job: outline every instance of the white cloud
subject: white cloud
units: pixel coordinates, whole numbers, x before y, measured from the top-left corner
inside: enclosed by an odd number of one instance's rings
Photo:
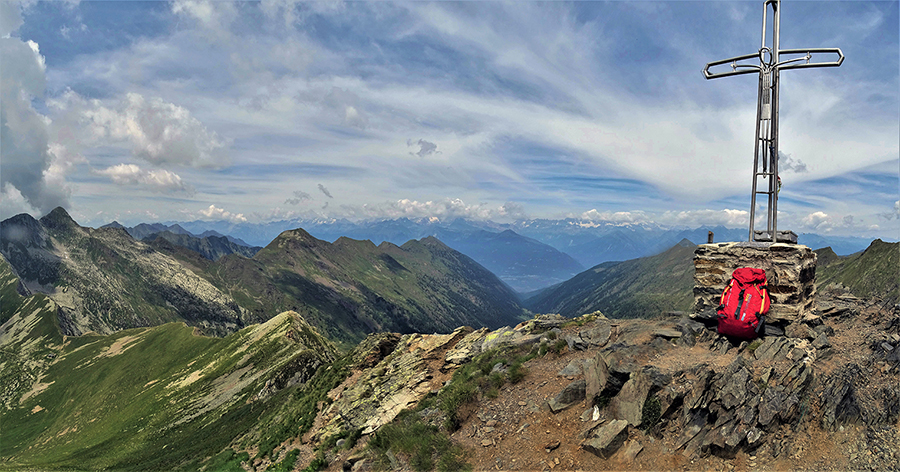
[[[205,168],[216,168],[225,166],[229,161],[225,152],[226,142],[215,132],[208,129],[186,109],[158,98],[146,98],[139,94],[129,93],[119,100],[110,104],[97,100],[87,100],[70,90],[59,99],[48,102],[61,117],[60,123],[53,127],[58,130],[57,137],[61,145],[78,149],[88,146],[98,146],[123,143],[130,145],[133,155],[155,165],[171,164]]]
[[[510,210],[515,211],[515,206],[508,203],[495,207],[483,203],[479,204],[468,204],[458,198],[447,198],[440,200],[420,201],[408,199],[403,199],[378,205],[366,205],[351,208],[345,205],[343,209],[353,212],[356,216],[368,218],[396,218],[407,217],[411,218],[436,217],[442,220],[457,218],[465,218],[482,220],[491,219],[501,219],[509,215]]]
[[[715,210],[711,209],[705,209],[682,211],[651,212],[641,210],[633,211],[623,211],[615,212],[592,209],[580,215],[581,219],[595,223],[632,224],[657,224],[667,226],[686,226],[690,227],[722,225],[728,227],[739,227],[747,225],[749,220],[749,211],[730,209]]]
[[[674,208],[715,208],[749,193],[756,83],[750,78],[706,82],[698,72],[703,60],[720,58],[718,45],[733,41],[721,33],[757,9],[730,3],[699,9],[665,2],[653,5],[653,13],[633,12],[646,4],[486,3],[331,3],[276,0],[253,3],[178,0],[165,6],[178,23],[135,39],[122,48],[80,54],[68,61],[51,61],[53,89],[100,90],[114,98],[67,103],[73,115],[52,114],[50,141],[60,145],[57,156],[87,154],[95,167],[105,169],[120,162],[174,170],[215,195],[202,198],[255,218],[277,205],[303,201],[300,197],[284,200],[294,189],[325,183],[337,197],[328,208],[332,217],[343,207],[353,214],[503,214],[489,205],[445,206],[439,196],[452,195],[469,202],[522,198],[550,213],[575,212],[603,202],[595,211],[620,221],[633,221]],[[800,193],[802,181],[813,182],[898,155],[896,106],[882,107],[894,116],[871,115],[873,102],[896,103],[896,79],[872,75],[863,83],[841,77],[867,68],[844,65],[841,69],[788,72],[782,84],[782,170],[795,172],[785,182],[785,191]],[[718,209],[664,214],[674,224],[746,225],[747,216]],[[216,181],[201,182],[200,172],[186,173],[171,166],[220,167],[230,140],[241,145],[229,151],[242,171],[215,175]],[[789,199],[806,201],[803,210],[868,217],[869,213],[812,200],[808,192]],[[697,23],[668,21],[675,10],[697,14]],[[53,130],[83,128],[84,132],[69,139]],[[611,183],[565,185],[597,177]],[[53,176],[69,168],[48,161]],[[119,158],[121,149],[130,150],[137,159]],[[717,15],[716,24],[699,24]],[[877,212],[890,210],[879,200]],[[741,30],[737,37],[757,35]]]
[[[40,103],[44,99],[46,65],[37,43],[30,41],[25,42],[13,37],[2,37],[0,41],[0,60],[4,71],[0,78],[0,138],[0,180],[4,194],[14,199],[20,195],[29,206],[43,213],[48,212],[57,206],[68,206],[68,188],[57,179],[59,169],[50,170],[54,160],[49,147],[49,119],[34,108],[33,102]],[[21,23],[21,18],[3,19],[2,32],[7,34]],[[2,14],[18,14],[18,5],[10,5],[3,1]]]
[[[792,158],[792,155],[779,151],[778,167],[779,173],[786,172],[803,173],[808,172],[807,165],[799,159]]]
[[[593,222],[608,222],[620,224],[621,223],[641,223],[651,221],[647,214],[641,211],[607,212],[602,212],[595,209],[592,209],[581,214],[581,219]]]
[[[18,29],[23,24],[23,20],[18,2],[8,1],[2,1],[0,4],[0,38],[6,38],[14,31]]]
[[[336,87],[332,87],[331,91],[324,97],[323,104],[332,114],[339,118],[344,126],[354,127],[363,130],[368,126],[368,116],[362,111],[360,98],[354,93],[342,88]],[[289,63],[297,63],[296,59],[292,58]]]
[[[828,232],[832,230],[834,226],[832,219],[829,215],[821,211],[817,211],[809,214],[800,220],[805,227],[819,231]]]
[[[174,0],[171,5],[171,11],[177,15],[195,20],[202,26],[209,40],[216,41],[227,40],[230,36],[228,29],[238,15],[233,3],[227,2],[204,0]]]
[[[658,219],[659,223],[691,226],[698,225],[722,225],[728,227],[738,227],[747,225],[749,222],[749,211],[733,209],[711,210],[713,209],[696,210],[673,212],[664,212]]]
[[[2,186],[2,192],[0,192],[0,220],[4,220],[17,214],[26,213],[36,217],[41,216],[41,212],[37,209],[33,207],[17,188],[5,182]]]
[[[94,171],[95,173],[109,177],[111,181],[118,185],[129,186],[140,186],[156,192],[167,192],[171,191],[184,192],[192,192],[191,188],[185,184],[180,176],[172,172],[163,169],[153,170],[147,170],[133,164],[120,164],[101,170]]]
[[[239,214],[232,213],[220,208],[218,208],[214,205],[210,205],[207,209],[198,211],[200,215],[207,219],[216,220],[224,220],[233,223],[242,223],[248,221],[243,214],[237,213]]]

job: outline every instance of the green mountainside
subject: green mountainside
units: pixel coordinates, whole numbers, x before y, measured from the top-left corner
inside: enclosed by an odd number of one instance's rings
[[[693,254],[696,246],[686,239],[668,250],[657,255],[620,262],[607,262],[594,267],[563,283],[539,293],[525,301],[526,308],[539,313],[558,313],[564,316],[571,317],[600,310],[608,316],[619,318],[639,318],[655,316],[668,311],[688,311],[693,303]]]
[[[309,428],[318,404],[325,399],[325,393],[344,378],[346,371],[335,359],[335,348],[295,313],[282,313],[263,324],[250,326],[223,338],[198,337],[196,330],[181,323],[120,331],[111,335],[90,335],[62,338],[56,319],[56,305],[41,294],[15,300],[19,307],[0,332],[0,417],[3,439],[0,443],[0,469],[7,470],[197,470],[208,465],[210,470],[222,470],[233,456],[229,447],[233,442],[265,451]]]
[[[301,229],[284,232],[251,259],[229,256],[204,266],[202,273],[214,284],[258,317],[268,312],[295,310],[334,340],[357,342],[368,333],[382,331],[406,333],[417,332],[449,332],[462,325],[496,327],[521,322],[523,314],[515,293],[495,276],[466,256],[449,248],[434,238],[410,241],[400,247],[387,242],[376,247],[372,242],[341,238],[332,243],[316,239]],[[200,264],[195,260],[184,260],[186,264]],[[173,251],[185,257],[184,251]]]
[[[900,243],[887,243],[877,238],[867,249],[861,252],[842,257],[836,256],[830,248],[825,248],[815,251],[818,257],[817,268],[817,283],[819,287],[824,287],[832,283],[841,283],[857,296],[865,298],[879,298],[890,304],[900,303]]]

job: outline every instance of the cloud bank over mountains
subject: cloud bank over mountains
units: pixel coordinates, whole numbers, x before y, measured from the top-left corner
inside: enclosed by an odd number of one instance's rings
[[[500,219],[577,217],[682,224],[747,224],[757,79],[748,76],[706,82],[700,73],[704,63],[757,49],[760,2],[518,2],[511,4],[488,2],[196,2],[3,2],[0,27],[2,62],[2,218],[20,211],[43,213],[60,204],[88,225],[152,214],[169,221],[192,218],[258,221],[300,216],[367,218],[419,217]],[[900,161],[897,2],[793,2],[783,5],[783,47],[841,47],[848,58],[840,69],[785,71],[781,90],[782,202],[779,226],[891,237],[900,233],[896,209]]]

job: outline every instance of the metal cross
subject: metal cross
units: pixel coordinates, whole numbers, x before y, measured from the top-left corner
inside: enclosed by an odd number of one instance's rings
[[[759,52],[708,63],[702,71],[706,79],[710,79],[759,72],[759,88],[753,174],[749,230],[749,241],[765,241],[776,242],[780,240],[796,243],[796,236],[789,232],[777,233],[777,204],[780,181],[778,174],[778,116],[779,74],[781,70],[821,67],[839,67],[845,57],[839,48],[780,49],[780,0],[765,0],[762,27],[762,45]],[[766,231],[754,231],[754,223],[757,194],[768,194]],[[814,54],[837,54],[837,60],[832,62],[811,62]],[[771,6],[772,30],[771,44],[767,46],[766,28],[770,10]],[[767,191],[758,191],[757,184],[759,178],[768,179]],[[729,64],[731,71],[711,72],[709,68]],[[760,65],[748,64],[739,64],[739,62],[758,58]],[[798,56],[803,56],[783,60],[783,56]],[[760,172],[760,159],[763,163]]]

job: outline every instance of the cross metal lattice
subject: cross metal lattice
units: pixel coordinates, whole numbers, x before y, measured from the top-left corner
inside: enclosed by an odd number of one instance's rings
[[[707,79],[711,79],[759,72],[759,89],[757,113],[749,231],[749,241],[769,241],[788,240],[796,244],[795,235],[792,240],[790,235],[779,235],[777,228],[777,204],[780,181],[778,173],[778,117],[779,75],[781,70],[821,67],[839,67],[843,61],[844,57],[842,50],[835,48],[780,49],[780,12],[781,0],[765,0],[764,5],[762,28],[762,45],[758,52],[708,63],[702,72]],[[754,224],[757,194],[767,194],[767,231],[754,231]],[[812,62],[813,55],[836,54],[837,60],[830,62]],[[771,44],[767,45],[767,21],[771,13],[772,29]],[[757,184],[760,177],[768,180],[766,190],[760,191]],[[711,67],[730,65],[730,69],[719,72],[710,72]],[[759,65],[738,63],[758,58]],[[763,166],[760,172],[760,160]],[[802,57],[789,58],[798,55]]]

